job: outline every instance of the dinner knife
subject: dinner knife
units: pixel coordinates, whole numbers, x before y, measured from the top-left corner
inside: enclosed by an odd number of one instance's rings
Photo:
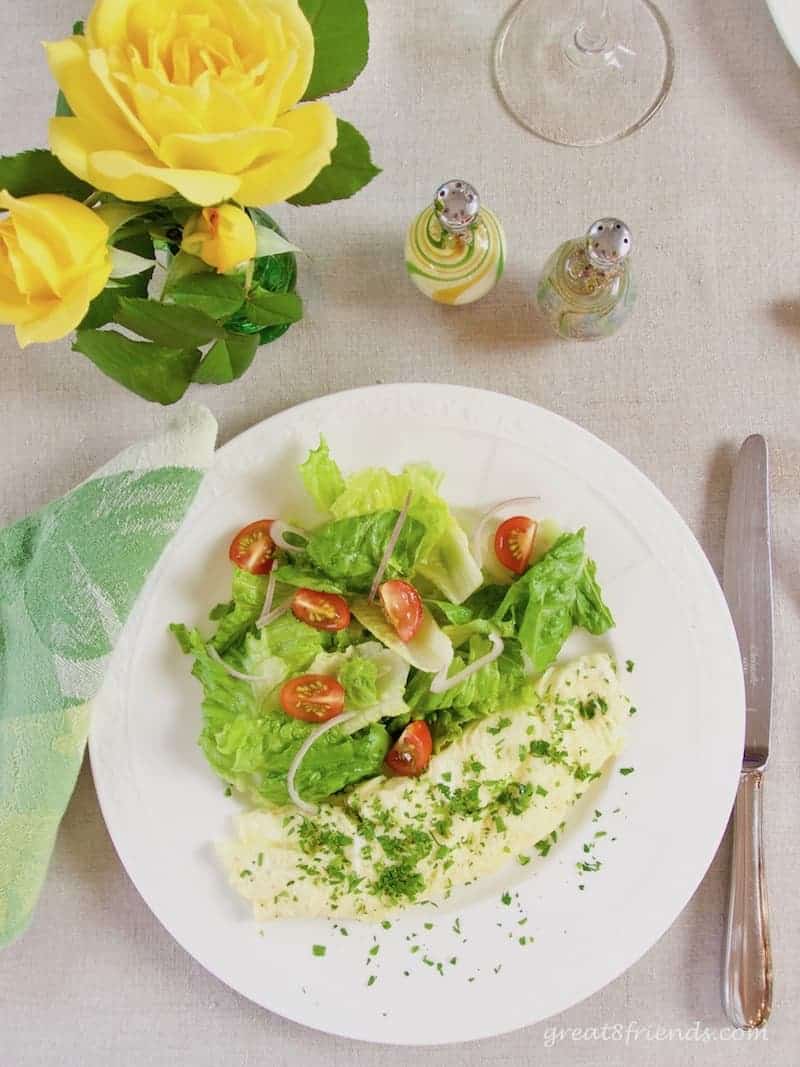
[[[746,700],[745,742],[742,769],[734,807],[732,864],[723,979],[723,1001],[726,1015],[739,1028],[751,1029],[763,1025],[769,1016],[772,1002],[772,970],[762,838],[762,802],[764,775],[769,753],[772,689],[773,617],[767,443],[762,435],[752,435],[743,443],[734,467],[725,534],[723,586],[737,634],[743,665]]]

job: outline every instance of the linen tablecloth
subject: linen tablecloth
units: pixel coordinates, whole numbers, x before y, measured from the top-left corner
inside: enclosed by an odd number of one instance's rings
[[[425,380],[489,387],[542,404],[582,424],[625,454],[656,482],[691,525],[716,567],[720,565],[731,458],[748,432],[766,432],[772,448],[777,669],[774,750],[766,789],[766,842],[776,969],[774,1018],[756,1041],[725,1041],[718,985],[730,848],[726,841],[701,887],[674,926],[638,964],[602,992],[546,1024],[486,1042],[425,1052],[426,1063],[443,1067],[481,1065],[788,1065],[795,1062],[800,981],[800,834],[799,775],[800,510],[798,506],[800,361],[800,77],[760,0],[661,0],[678,49],[675,85],[664,110],[639,135],[610,147],[579,151],[548,145],[523,132],[505,113],[490,83],[491,43],[508,0],[371,0],[371,64],[354,89],[331,102],[368,135],[384,174],[351,203],[275,213],[293,241],[313,254],[300,268],[308,319],[259,355],[245,379],[225,389],[192,391],[218,416],[223,440],[288,405],[334,390],[378,382]],[[87,764],[64,823],[37,916],[28,934],[0,956],[0,1063],[9,1067],[191,1064],[200,1067],[253,1063],[398,1067],[420,1053],[357,1044],[311,1032],[254,1007],[204,972],[155,921],[119,864],[101,820]],[[122,391],[64,343],[17,352],[11,331],[0,334],[0,521],[9,522],[59,495],[126,444],[159,428],[165,412]],[[507,274],[491,296],[467,310],[442,309],[424,300],[404,277],[403,230],[443,178],[471,179],[507,226],[509,245]],[[566,344],[549,336],[533,310],[536,273],[555,245],[607,213],[623,217],[634,232],[641,303],[618,337],[595,344]],[[50,100],[41,40],[61,36],[84,10],[61,0],[5,5],[0,53],[1,151],[43,143]],[[683,1029],[685,1039],[658,1037],[657,1026]]]

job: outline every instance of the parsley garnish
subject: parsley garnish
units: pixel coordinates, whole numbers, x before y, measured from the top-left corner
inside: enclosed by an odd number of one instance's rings
[[[327,951],[326,946],[318,944],[312,945],[312,954],[316,957],[324,957]]]
[[[487,728],[487,732],[492,735],[496,735],[512,724],[512,720],[504,715],[494,726]]]
[[[625,767],[620,769],[620,775],[626,776],[634,772],[634,767]]]

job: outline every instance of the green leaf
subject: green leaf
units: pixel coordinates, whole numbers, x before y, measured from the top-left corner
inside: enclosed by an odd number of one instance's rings
[[[201,311],[215,319],[224,319],[238,311],[244,301],[244,278],[240,275],[226,275],[204,272],[185,275],[174,281],[170,281],[168,295],[175,303]]]
[[[180,250],[176,255],[172,256],[169,262],[168,273],[164,289],[165,295],[169,295],[174,287],[185,278],[200,274],[212,274],[214,270],[200,259]],[[159,241],[159,248],[169,248],[168,243],[164,241]]]
[[[45,149],[31,149],[12,156],[0,157],[0,189],[6,189],[14,198],[43,193],[52,193],[64,195],[79,200],[84,200],[94,191],[93,187],[82,181],[69,172],[52,153]]]
[[[276,581],[299,588],[307,588],[322,592],[341,594],[345,591],[342,584],[334,582],[316,572],[309,567],[287,564],[276,569],[275,573]]]
[[[334,520],[316,529],[310,534],[305,555],[313,567],[335,582],[345,583],[350,591],[368,591],[399,516],[399,510],[387,509],[369,514]],[[414,570],[425,530],[423,524],[409,516],[403,525],[394,549],[386,565],[386,578],[408,577]],[[306,559],[298,554],[297,563],[305,566]]]
[[[130,390],[146,399],[164,404],[174,403],[183,395],[201,358],[201,353],[196,349],[181,349],[165,347],[146,341],[133,341],[114,331],[89,329],[79,331],[72,349],[87,356],[102,372]]]
[[[72,117],[74,113],[72,111],[67,101],[63,91],[59,90],[56,100],[55,117]]]
[[[549,551],[510,586],[495,615],[497,622],[511,621],[514,625],[517,635],[537,674],[543,672],[554,660],[575,625],[584,626],[595,634],[601,634],[613,625],[613,618],[604,603],[596,580],[594,564],[586,554],[584,543],[584,529],[575,532],[562,534]]]
[[[232,581],[232,594],[233,608],[221,618],[216,632],[212,640],[214,646],[221,654],[237,641],[253,626],[260,614],[264,603],[267,583],[266,576],[251,574],[235,566]]]
[[[94,329],[114,320],[116,315],[119,302],[123,297],[139,297],[143,298],[147,296],[149,274],[142,274],[129,277],[112,286],[108,286],[91,302],[88,312],[80,324],[79,329]]]
[[[242,376],[254,359],[259,343],[259,334],[235,334],[227,333],[224,337],[217,341],[208,352],[193,377],[193,381],[203,384],[226,384]]]
[[[328,510],[345,489],[345,483],[339,467],[331,455],[327,441],[321,434],[318,447],[311,451],[299,470],[305,488],[316,504],[322,510]]]
[[[147,339],[165,347],[178,348],[203,345],[224,335],[224,330],[212,319],[195,309],[160,303],[152,300],[123,297],[119,301],[115,318],[119,324]]]
[[[306,189],[288,200],[296,206],[310,206],[348,198],[365,186],[382,171],[372,163],[369,144],[356,128],[341,119],[337,119],[338,139],[331,156],[331,163],[323,169]]]
[[[258,287],[251,295],[245,304],[244,313],[247,319],[260,326],[267,326],[291,324],[300,320],[303,315],[303,308],[301,298],[294,292],[275,293]]]
[[[312,27],[315,47],[314,64],[304,100],[315,100],[322,96],[344,90],[353,83],[367,63],[369,44],[368,14],[365,0],[300,0],[300,6]]]
[[[96,214],[105,222],[109,229],[109,233],[112,238],[131,220],[151,213],[153,208],[151,203],[141,203],[135,204],[119,201],[111,201],[100,206],[96,209]]]

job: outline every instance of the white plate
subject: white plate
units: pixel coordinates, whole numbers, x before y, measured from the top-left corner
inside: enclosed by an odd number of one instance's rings
[[[91,759],[101,807],[118,853],[142,896],[177,941],[214,975],[255,1002],[301,1023],[343,1036],[400,1044],[433,1044],[491,1036],[539,1021],[594,993],[637,960],[673,922],[702,878],[721,838],[735,792],[743,743],[744,699],[738,648],[726,604],[707,560],[684,522],[650,482],[621,456],[582,429],[541,408],[495,393],[437,385],[397,385],[346,392],[293,408],[249,430],[220,451],[190,517],[153,573],[124,633],[92,722]],[[428,459],[446,472],[445,495],[457,508],[482,509],[506,497],[536,494],[567,529],[584,525],[606,597],[619,623],[610,643],[621,662],[633,658],[636,671],[624,677],[639,712],[630,721],[630,744],[618,764],[589,790],[557,847],[524,868],[514,861],[502,873],[471,888],[439,911],[429,906],[404,913],[390,928],[347,921],[348,937],[325,921],[282,921],[260,931],[215,864],[211,842],[228,835],[237,805],[206,765],[198,747],[200,691],[166,627],[173,620],[202,624],[210,605],[229,596],[228,539],[238,527],[258,516],[279,514],[302,520],[303,496],[295,467],[323,431],[344,470]],[[600,829],[608,833],[594,847],[603,869],[579,875],[582,847]],[[324,959],[311,954],[315,943],[327,946]],[[634,774],[620,776],[620,766],[634,766]]]
[[[798,65],[800,65],[800,3],[796,0],[766,0],[769,9],[777,28],[783,39],[786,46]]]

